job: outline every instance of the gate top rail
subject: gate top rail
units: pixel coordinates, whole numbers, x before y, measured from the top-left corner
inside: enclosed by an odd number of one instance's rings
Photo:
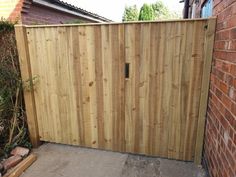
[[[214,17],[210,17],[212,18],[205,18],[187,19],[177,19],[165,20],[147,21],[140,21],[122,22],[117,22],[99,23],[89,23],[71,24],[61,24],[43,25],[15,25],[16,27],[18,26],[22,26],[28,28],[36,28],[53,27],[65,27],[82,26],[92,26],[109,25],[113,25],[130,24],[137,24],[154,23],[166,23],[179,22],[183,22],[206,21],[212,19],[217,19]]]

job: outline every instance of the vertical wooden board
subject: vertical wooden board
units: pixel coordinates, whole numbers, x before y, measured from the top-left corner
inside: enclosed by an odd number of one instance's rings
[[[186,133],[187,125],[186,127],[187,113],[187,108],[189,96],[191,96],[191,94],[189,94],[190,83],[191,69],[191,62],[190,57],[191,59],[191,55],[190,53],[192,48],[193,30],[193,24],[192,22],[190,23],[185,23],[185,25],[186,25],[184,30],[185,32],[184,36],[183,46],[181,50],[183,63],[182,66],[182,71],[181,80],[182,88],[181,92],[182,96],[181,101],[182,106],[183,106],[181,110],[182,110],[181,119],[181,134],[180,153],[180,158],[184,158],[185,157],[184,155],[186,140]]]
[[[35,43],[38,45],[38,40],[37,42],[36,34],[34,29],[26,29],[27,33],[27,35],[28,41],[27,39],[28,45],[29,55],[31,62],[30,69],[31,67],[31,72],[33,77],[38,77],[39,82],[37,84],[34,91],[35,103],[36,110],[41,110],[40,103],[38,98],[43,98],[41,97],[43,96],[39,97],[38,93],[39,95],[42,91],[42,88],[40,80],[40,71],[38,66],[40,64],[38,59],[37,58],[37,49]],[[39,135],[40,139],[42,137],[44,130],[42,118],[41,116],[39,111],[37,111],[37,118]]]
[[[139,153],[140,151],[140,147],[142,140],[142,130],[143,132],[142,122],[141,118],[139,114],[139,89],[140,85],[139,81],[140,73],[139,67],[140,69],[140,63],[141,55],[140,57],[141,39],[141,25],[137,24],[133,25],[131,24],[125,26],[125,59],[126,64],[129,64],[129,78],[126,78],[125,85],[125,127],[126,147],[126,151]]]
[[[58,85],[58,81],[60,78],[60,70],[57,68],[61,68],[59,59],[58,61],[58,56],[59,44],[58,46],[59,38],[59,33],[58,28],[45,28],[46,34],[45,39],[41,39],[47,44],[45,44],[47,53],[47,57],[45,58],[44,56],[44,65],[48,65],[48,70],[43,71],[43,78],[41,79],[49,78],[49,80],[48,84],[49,88],[42,93],[40,94],[45,94],[45,92],[48,92],[50,103],[46,104],[50,104],[49,119],[51,122],[48,127],[50,130],[52,126],[54,130],[54,137],[51,137],[51,141],[54,142],[63,142],[63,125],[60,118],[61,114],[60,113],[60,101],[61,97]],[[41,74],[44,69],[43,65],[42,67],[40,67],[41,72]],[[39,58],[40,62],[41,58]],[[43,112],[40,113],[43,114]]]
[[[94,50],[95,56],[95,72],[96,82],[97,100],[97,117],[98,135],[98,147],[101,148],[105,148],[104,128],[104,102],[103,83],[103,70],[102,51],[102,41],[101,26],[96,26],[94,30],[95,30],[95,46]]]
[[[116,96],[118,93],[118,84],[119,86],[118,79],[119,75],[118,70],[119,70],[118,66],[119,60],[118,56],[119,52],[119,49],[117,45],[119,44],[118,34],[118,30],[117,25],[112,25],[110,26],[109,27],[110,41],[111,60],[110,63],[112,69],[111,70],[111,79],[112,83],[111,88],[112,92],[111,93],[111,109],[112,115],[111,120],[112,118],[112,123],[110,126],[112,127],[111,138],[112,142],[111,147],[112,149],[117,150],[118,146],[117,137],[118,124],[119,120],[117,119],[118,113],[116,107],[117,109],[118,103],[118,99],[117,101]]]
[[[98,147],[98,143],[97,116],[97,99],[96,84],[95,61],[95,41],[94,36],[95,38],[94,29],[92,26],[88,26],[87,28],[86,26],[87,42],[87,51],[88,69],[88,76],[89,74],[87,85],[88,83],[89,95],[90,112],[91,124],[91,137],[91,147]]]
[[[206,115],[207,103],[209,86],[210,76],[211,65],[213,52],[213,48],[215,33],[216,24],[216,20],[217,19],[213,18],[207,21],[207,30],[205,34],[205,43],[203,57],[204,55],[204,62],[202,79],[201,88],[201,92],[199,110],[198,118],[197,133],[196,142],[195,153],[194,162],[197,164],[201,164],[202,153],[203,145],[204,134],[205,124]]]
[[[78,145],[80,141],[79,133],[77,105],[76,99],[77,93],[76,94],[77,80],[77,76],[75,75],[75,71],[76,71],[74,67],[75,63],[78,58],[78,53],[73,49],[73,45],[76,44],[78,44],[78,41],[77,40],[75,44],[74,42],[75,38],[76,40],[75,36],[77,36],[77,33],[73,33],[75,32],[73,27],[71,27],[67,29],[67,31],[68,45],[68,75],[70,85],[69,83],[68,87],[69,99],[70,104],[69,111],[70,112],[69,117],[71,121],[70,122],[70,136],[71,144],[76,145]],[[77,45],[76,45],[77,47],[79,46]]]
[[[197,43],[196,39],[198,36],[197,24],[198,23],[194,22],[193,27],[193,31],[192,48],[190,52],[191,58],[191,64],[190,69],[191,67],[190,82],[189,94],[187,110],[186,132],[186,138],[187,136],[185,149],[185,158],[189,160],[192,160],[191,153],[192,149],[191,148],[192,139],[194,135],[195,127],[194,127],[196,122],[194,121],[196,120],[195,109],[196,108],[194,104],[195,104],[196,98],[197,90],[199,90],[199,85],[198,85],[200,77],[200,68],[196,65],[201,64],[195,59],[194,55],[195,49],[196,51]]]
[[[155,106],[156,112],[156,117],[155,136],[155,144],[154,142],[155,150],[155,154],[157,154],[160,156],[164,156],[161,150],[162,146],[163,148],[162,139],[162,134],[164,129],[163,124],[163,118],[161,115],[162,110],[163,92],[163,88],[162,84],[163,80],[164,70],[163,65],[164,67],[164,57],[165,57],[164,53],[166,45],[165,44],[166,39],[165,36],[165,24],[162,23],[157,25],[159,28],[159,35],[158,39],[159,39],[157,59],[157,73],[156,84],[157,88],[156,93],[157,94],[156,101],[156,108]]]
[[[150,39],[150,66],[149,72],[150,72],[149,76],[150,80],[149,85],[149,96],[148,94],[149,106],[149,125],[148,148],[148,152],[153,155],[157,154],[158,145],[156,146],[158,139],[156,135],[156,131],[155,130],[159,128],[157,125],[157,108],[156,110],[158,100],[158,96],[159,90],[157,84],[158,72],[157,68],[159,64],[157,64],[160,59],[158,55],[158,53],[160,46],[160,29],[159,25],[155,24],[151,24],[150,33],[152,35]]]
[[[113,81],[112,88],[112,120],[113,118],[112,127],[112,137],[112,149],[115,150],[121,151],[123,149],[124,151],[124,129],[123,131],[124,123],[124,76],[124,48],[124,27],[121,25],[115,25],[111,26],[111,35],[112,33],[111,40],[111,44],[112,58],[111,62],[112,66],[112,83]]]
[[[134,129],[134,142],[133,140],[134,146],[134,152],[140,152],[140,149],[142,141],[142,131],[143,133],[142,119],[140,116],[139,111],[140,113],[140,108],[139,101],[140,103],[139,97],[140,77],[140,72],[139,72],[141,56],[141,35],[140,37],[141,31],[141,25],[136,24],[134,27],[135,40],[133,48],[134,50],[133,56],[134,58],[131,63],[132,63],[131,70],[132,68],[132,77],[130,78],[134,79],[131,81],[132,91],[131,89],[132,97],[132,103],[131,108],[130,108],[132,112],[131,111],[132,118],[134,121],[134,125],[133,123]]]
[[[201,90],[201,86],[202,80],[204,76],[203,76],[204,56],[203,57],[204,45],[205,27],[206,23],[201,21],[196,23],[197,27],[196,36],[194,39],[194,40],[197,44],[195,48],[192,52],[192,57],[194,58],[195,62],[195,67],[198,68],[193,79],[194,80],[195,80],[194,88],[196,88],[194,95],[195,95],[195,99],[194,99],[192,104],[193,108],[194,122],[192,131],[193,131],[191,136],[190,139],[191,140],[190,143],[191,154],[190,156],[192,161],[194,158],[195,148],[197,132],[198,120],[200,104]]]
[[[193,160],[194,150],[193,144],[195,144],[196,133],[197,123],[198,112],[199,106],[200,90],[201,86],[199,85],[201,82],[202,78],[202,74],[203,58],[201,54],[201,53],[203,49],[203,38],[202,33],[203,35],[204,26],[199,22],[194,22],[193,27],[194,31],[193,32],[193,37],[192,41],[193,41],[192,47],[190,55],[191,55],[191,67],[190,65],[191,70],[188,101],[187,114],[186,126],[185,147],[185,151],[184,155],[187,160]]]
[[[134,33],[132,33],[132,25],[125,25],[125,64],[128,64],[129,66],[129,78],[125,78],[125,140],[126,150],[127,152],[131,152],[133,148],[132,145],[133,128],[132,123],[131,109],[130,108],[132,107],[131,98],[132,98],[131,93],[131,82],[130,82],[133,75],[133,63],[131,59],[133,54],[132,51],[133,53],[131,46],[134,42]]]
[[[29,50],[27,36],[26,28],[22,26],[15,26],[16,39],[17,43],[17,48],[18,50],[20,67],[22,80],[25,81],[31,79],[32,79],[31,61],[30,60]],[[31,91],[24,90],[24,95],[26,110],[27,117],[27,121],[29,129],[30,138],[31,142],[34,147],[38,147],[40,143],[39,129],[37,115],[37,109],[36,109],[34,93],[31,89]]]
[[[142,24],[141,27],[141,34],[140,32],[141,38],[141,54],[140,61],[141,59],[140,68],[140,83],[141,85],[139,89],[140,103],[140,113],[141,118],[143,121],[143,141],[141,147],[141,152],[144,153],[149,153],[149,141],[148,143],[149,137],[150,122],[149,111],[149,92],[150,82],[149,78],[150,72],[150,40],[151,36],[150,29],[151,23],[146,23],[148,24]]]
[[[192,86],[194,85],[191,83],[195,82],[192,80],[193,76],[193,71],[194,67],[192,57],[192,49],[194,45],[193,42],[194,34],[195,36],[194,22],[190,22],[192,23],[188,25],[187,34],[189,34],[187,38],[187,42],[185,51],[186,51],[185,55],[185,59],[184,66],[186,73],[185,77],[186,81],[186,94],[187,92],[186,101],[186,109],[185,113],[184,130],[183,137],[182,137],[184,141],[183,142],[183,149],[184,147],[183,154],[183,158],[186,159],[188,158],[188,154],[190,150],[188,149],[189,141],[190,141],[189,138],[190,136],[188,131],[189,129],[189,123],[191,124],[192,121],[190,117],[192,115],[190,114],[191,108],[191,104],[193,97],[193,92],[194,88]]]
[[[104,25],[101,27],[102,41],[102,58],[103,64],[102,62],[103,68],[103,80],[104,108],[104,133],[105,145],[105,149],[112,149],[112,101],[112,69],[111,43],[111,35],[110,25]]]
[[[38,70],[38,74],[33,72],[35,76],[39,78],[39,85],[38,89],[40,93],[35,95],[37,100],[36,104],[38,104],[37,108],[37,112],[39,119],[40,120],[42,124],[43,130],[42,134],[40,134],[41,138],[41,140],[45,140],[50,141],[50,139],[51,129],[49,128],[50,124],[48,120],[48,109],[47,105],[48,93],[47,85],[48,87],[48,79],[47,75],[48,67],[46,57],[47,59],[46,52],[46,47],[44,43],[45,35],[43,27],[42,29],[35,30],[35,35],[34,37],[36,41],[35,54],[31,53],[33,57],[31,57],[33,63],[37,61],[37,65],[33,65],[38,69],[35,70]],[[38,60],[36,61],[33,60]]]
[[[111,60],[110,63],[112,70],[112,74],[111,72],[112,77],[111,78],[112,82],[111,89],[112,90],[111,95],[111,107],[112,115],[111,120],[112,118],[112,123],[111,128],[112,126],[112,133],[111,131],[112,137],[111,135],[112,143],[112,147],[110,147],[114,150],[118,150],[118,146],[119,144],[118,139],[118,135],[117,133],[119,124],[117,107],[119,103],[119,100],[116,99],[117,94],[120,94],[118,93],[119,81],[119,65],[118,67],[119,61],[119,49],[118,45],[119,45],[118,26],[116,25],[111,25],[109,30],[110,30],[109,34],[111,34],[110,39]]]
[[[178,154],[177,150],[176,150],[178,146],[176,142],[177,140],[176,136],[178,133],[179,122],[178,118],[180,117],[179,112],[179,104],[180,106],[179,99],[179,92],[180,88],[179,81],[179,75],[181,75],[181,62],[179,57],[180,37],[180,29],[178,29],[178,27],[177,23],[172,23],[171,26],[172,31],[170,37],[172,38],[170,46],[171,46],[170,51],[171,49],[171,72],[170,74],[172,79],[171,82],[171,98],[173,98],[173,99],[170,103],[169,107],[170,113],[170,118],[169,122],[170,128],[168,136],[168,157],[171,158],[176,158]]]
[[[78,132],[79,136],[78,143],[80,145],[85,145],[85,136],[84,121],[83,110],[82,91],[82,73],[81,68],[82,62],[81,60],[82,58],[80,54],[80,37],[78,37],[82,34],[78,27],[73,27],[72,31],[73,33],[73,47],[74,65],[73,69],[74,71],[75,85],[76,91],[75,89],[76,95],[76,106],[77,118],[77,122],[76,126],[78,127]]]
[[[189,82],[189,75],[188,71],[189,67],[187,64],[186,54],[187,40],[187,28],[189,27],[188,23],[184,22],[181,25],[181,34],[180,53],[181,67],[179,85],[180,83],[180,88],[179,93],[180,97],[179,104],[180,104],[179,108],[180,114],[179,113],[180,128],[179,132],[180,138],[179,151],[178,158],[181,159],[183,158],[184,148],[184,138],[183,138],[185,135],[185,130],[186,106],[187,100],[188,92],[187,94]]]
[[[70,85],[69,81],[68,64],[68,48],[67,31],[66,27],[59,27],[58,30],[58,49],[57,53],[58,59],[57,57],[58,63],[57,68],[58,72],[58,76],[57,83],[59,99],[58,98],[59,106],[59,118],[61,127],[58,128],[62,131],[62,133],[61,142],[66,144],[70,143],[70,124],[71,126],[69,115],[70,104],[69,99],[68,85]]]
[[[182,80],[182,69],[183,61],[181,56],[182,38],[182,27],[181,29],[182,23],[177,23],[175,24],[176,30],[175,42],[176,44],[174,58],[174,65],[178,66],[176,71],[175,72],[176,75],[173,76],[175,79],[174,83],[173,88],[176,92],[177,98],[175,101],[175,106],[174,106],[176,109],[173,114],[174,118],[173,117],[174,121],[171,123],[174,123],[175,129],[174,133],[172,133],[172,135],[174,138],[175,144],[174,142],[173,154],[173,158],[179,159],[180,155],[180,149],[181,129],[181,108],[183,105],[181,104],[181,100]]]
[[[125,63],[125,30],[124,25],[120,25],[119,28],[119,41],[120,39],[119,48],[119,85],[120,83],[119,90],[119,97],[116,98],[119,100],[120,100],[119,105],[119,114],[118,119],[120,119],[119,124],[119,128],[117,134],[119,134],[119,141],[120,145],[119,146],[119,150],[123,152],[125,151],[125,75],[124,71]],[[118,133],[119,132],[121,133]]]
[[[168,107],[165,108],[168,110],[169,110],[168,123],[168,135],[167,139],[168,143],[168,150],[167,155],[168,153],[168,158],[173,158],[174,148],[175,143],[175,139],[174,135],[175,133],[176,123],[174,118],[176,113],[177,107],[176,101],[178,100],[177,92],[177,85],[176,83],[178,72],[179,67],[178,64],[176,65],[175,51],[176,45],[175,37],[176,33],[175,25],[176,24],[172,23],[170,25],[170,35],[168,36],[169,40],[168,39],[169,45],[168,43],[168,48],[170,52],[169,59],[170,59],[168,64],[169,66],[167,74],[169,75],[169,80],[170,86],[169,84],[170,90],[169,95],[170,95]],[[174,100],[170,100],[170,98],[174,98]]]
[[[46,133],[45,136],[46,140],[51,141],[52,141],[53,133],[53,128],[51,128],[52,121],[51,123],[51,120],[53,120],[49,118],[51,113],[50,110],[50,103],[51,105],[50,98],[49,99],[50,95],[49,93],[50,91],[50,86],[51,84],[50,79],[50,75],[48,72],[50,68],[49,69],[48,58],[48,52],[52,52],[50,51],[48,51],[46,40],[46,33],[45,28],[41,28],[39,33],[37,33],[38,35],[37,37],[40,43],[39,45],[41,46],[41,47],[38,53],[39,59],[42,65],[40,65],[45,67],[42,67],[43,81],[45,85],[43,85],[44,90],[43,97],[43,102],[42,106],[46,109],[44,109],[46,116],[44,116],[44,126],[45,126],[47,131],[44,133]],[[50,129],[49,127],[50,125]]]
[[[85,142],[85,146],[91,147],[92,137],[91,125],[90,108],[90,104],[89,85],[89,78],[88,57],[88,51],[87,53],[88,48],[87,31],[87,27],[83,26],[82,28],[82,25],[79,29],[79,43],[80,49],[79,47],[81,66],[80,64],[81,76],[81,86],[79,86],[82,90],[82,95],[81,93],[82,99],[82,104],[83,116],[82,114],[83,120]]]
[[[162,119],[162,130],[160,136],[162,137],[160,137],[162,144],[160,151],[161,156],[168,157],[168,143],[169,133],[171,129],[170,125],[170,108],[169,110],[171,95],[171,82],[172,78],[171,71],[171,48],[171,23],[167,23],[164,25],[165,27],[163,30],[165,38],[165,42],[163,45],[165,46],[163,50],[164,50],[163,58],[164,58],[162,68],[163,75],[162,86],[162,91],[163,89],[162,96],[161,111],[160,115]]]
[[[48,125],[50,125],[50,141],[55,142],[60,141],[60,137],[58,137],[58,133],[57,135],[58,129],[56,119],[58,116],[59,118],[58,99],[56,82],[57,80],[55,66],[56,54],[56,50],[55,52],[54,47],[55,43],[52,42],[55,40],[55,37],[53,29],[49,28],[44,28],[45,37],[42,42],[43,44],[41,45],[45,46],[45,52],[44,63],[47,67],[46,66],[46,71],[50,71],[50,73],[45,73],[44,78],[45,80],[47,77],[47,87],[44,91],[45,95],[47,91],[47,97],[46,104],[48,108]],[[41,58],[38,58],[39,61],[42,60]]]
[[[158,90],[159,90],[158,94],[157,107],[157,120],[159,127],[156,131],[157,135],[157,142],[156,146],[158,146],[158,154],[163,157],[164,155],[163,147],[164,145],[162,139],[163,139],[164,131],[166,131],[164,126],[164,122],[162,112],[163,108],[162,107],[164,97],[163,96],[164,89],[163,87],[164,73],[165,73],[164,68],[165,53],[166,43],[166,25],[164,24],[160,24],[160,40],[159,49],[160,51],[158,57],[161,60],[158,60],[158,69],[157,67],[158,73],[158,78],[157,83],[159,83],[158,86]]]

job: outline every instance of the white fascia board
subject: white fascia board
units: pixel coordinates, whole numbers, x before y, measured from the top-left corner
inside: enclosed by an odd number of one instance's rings
[[[33,0],[33,2],[34,2],[41,5],[55,9],[61,11],[74,15],[79,16],[77,17],[81,17],[85,19],[91,20],[97,22],[104,22],[104,21],[96,19],[97,18],[89,17],[87,16],[77,12],[72,11],[67,9],[54,4],[49,3],[41,0]]]

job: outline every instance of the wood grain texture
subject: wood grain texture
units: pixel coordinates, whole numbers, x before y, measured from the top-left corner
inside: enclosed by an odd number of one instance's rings
[[[196,143],[194,161],[197,164],[201,164],[202,156],[203,145],[206,116],[207,104],[208,100],[208,96],[210,80],[210,74],[211,66],[212,61],[213,49],[215,34],[216,23],[216,19],[209,19],[206,27],[206,34],[204,38],[205,42],[205,49],[203,54],[204,62],[205,60],[203,67],[201,91],[199,110],[198,117],[198,123],[197,132]]]
[[[37,156],[34,154],[30,154],[29,156],[24,159],[16,166],[8,171],[3,177],[18,177],[22,175],[26,169],[30,167],[37,159]]]
[[[43,141],[55,142],[116,151],[136,153],[182,160],[192,161],[200,152],[204,122],[203,116],[207,90],[206,84],[209,80],[204,79],[209,75],[209,60],[212,47],[212,35],[205,27],[211,20],[176,21],[141,23],[113,24],[61,26],[27,27],[27,34],[31,73],[39,76],[39,82],[34,92],[39,134]],[[129,78],[125,78],[125,64],[129,64]]]
[[[17,45],[18,50],[20,67],[22,80],[24,84],[29,85],[30,90],[24,89],[24,97],[26,109],[28,128],[29,128],[30,138],[32,144],[35,148],[39,146],[40,144],[39,130],[36,110],[34,88],[33,83],[33,79],[34,75],[32,74],[31,63],[29,52],[27,37],[26,28],[22,26],[16,26],[15,29]]]

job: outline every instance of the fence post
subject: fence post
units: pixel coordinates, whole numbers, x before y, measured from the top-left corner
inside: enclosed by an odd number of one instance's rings
[[[204,138],[205,123],[206,117],[207,106],[208,100],[208,96],[210,80],[211,63],[212,63],[213,52],[214,38],[215,34],[216,18],[210,18],[207,24],[207,28],[205,40],[204,62],[203,69],[203,75],[202,80],[201,91],[200,102],[198,119],[197,136],[195,149],[195,153],[194,160],[195,164],[201,164],[202,155]]]
[[[20,67],[22,80],[24,81],[28,80],[32,80],[32,75],[30,61],[28,46],[27,40],[26,27],[25,27],[21,25],[15,25],[15,32],[16,36],[17,46],[19,57]],[[29,131],[31,143],[32,143],[33,147],[37,147],[40,145],[40,141],[38,127],[36,109],[35,102],[34,93],[33,89],[28,90],[24,89],[24,95],[26,110],[27,120]],[[32,82],[28,82],[30,83],[30,88],[32,88]]]

